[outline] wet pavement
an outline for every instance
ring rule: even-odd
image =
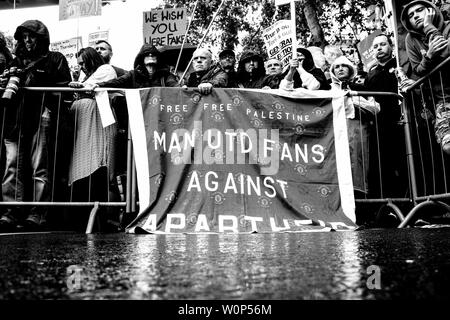
[[[0,235],[0,299],[189,299],[290,299],[403,299],[449,299],[450,292],[450,228],[428,229],[376,229],[346,232],[310,233],[183,235],[74,234],[68,233],[56,233]]]

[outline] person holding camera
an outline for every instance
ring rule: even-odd
[[[2,191],[3,201],[19,202],[27,200],[26,196],[30,195],[30,200],[35,202],[50,201],[50,174],[49,169],[51,157],[49,150],[50,139],[49,132],[54,116],[57,112],[58,105],[61,99],[58,93],[20,90],[24,87],[51,87],[66,86],[71,80],[70,70],[64,55],[58,52],[49,51],[50,39],[47,27],[40,20],[27,20],[16,28],[14,37],[17,41],[15,57],[5,75],[8,79],[7,88],[3,94],[0,104],[5,108],[5,119],[3,143],[5,147],[6,157],[5,170],[2,183]],[[15,232],[18,225],[23,225],[26,231],[34,231],[41,230],[46,224],[47,209],[43,207],[33,207],[22,213],[18,208],[9,208],[0,216],[0,232]]]

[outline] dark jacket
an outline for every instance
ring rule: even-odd
[[[178,83],[175,76],[169,72],[169,70],[159,64],[156,67],[157,71],[151,79],[144,64],[144,58],[151,53],[152,54],[157,56],[158,63],[160,60],[160,52],[153,46],[149,44],[144,44],[137,55],[134,62],[134,69],[117,78],[97,84],[101,87],[124,88],[136,88],[159,87],[177,87]]]
[[[238,64],[237,76],[238,86],[242,88],[262,88],[265,75],[265,71],[263,58],[260,55],[253,51],[245,51],[242,55]],[[258,63],[256,70],[250,75],[245,69],[245,63],[251,59],[255,59]]]
[[[189,87],[196,87],[202,83],[210,83],[216,88],[224,88],[228,87],[228,74],[223,70],[219,64],[210,66],[209,70],[193,72],[189,75],[186,85]]]
[[[14,36],[18,43],[16,49],[16,56],[10,65],[22,70],[20,74],[20,86],[27,87],[66,87],[71,80],[70,69],[64,55],[58,52],[49,51],[49,34],[47,29],[43,23],[37,20],[28,20],[18,27]],[[42,92],[28,92],[20,91],[11,102],[14,105],[19,105],[26,114],[22,116],[13,106],[7,109],[8,125],[14,126],[21,120],[24,124],[27,132],[34,132],[38,127],[40,117],[46,107],[55,112],[61,100],[58,93],[45,93],[44,98]],[[27,52],[21,36],[23,30],[34,32],[37,36],[37,46],[35,51],[31,53]],[[19,103],[24,97],[24,104]]]
[[[394,72],[397,66],[396,59],[394,57],[384,65],[376,64],[370,69],[364,84],[365,90],[376,92],[387,92],[398,93],[398,82]],[[381,110],[378,116],[379,119],[386,119],[381,121],[387,125],[397,126],[397,122],[400,120],[401,112],[400,107],[398,104],[398,99],[384,96],[375,96],[375,99],[380,105]]]
[[[313,75],[320,84],[319,90],[328,90],[331,88],[330,84],[327,80],[325,75],[323,71],[315,66],[313,57],[310,51],[305,48],[298,48],[296,52],[301,52],[305,57],[302,65],[305,70],[309,73]],[[294,82],[294,88],[302,88],[302,81],[298,72],[295,72],[293,80]]]

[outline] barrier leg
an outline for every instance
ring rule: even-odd
[[[94,224],[94,222],[97,216],[98,208],[99,210],[99,202],[95,202],[93,209],[91,211],[88,222],[85,234],[91,234],[93,230]]]
[[[393,201],[389,200],[388,203],[382,206],[377,213],[375,220],[376,225],[379,225],[384,212],[385,212],[387,212],[383,210],[384,208],[388,208],[392,210],[387,211],[388,213],[395,214],[395,216],[400,220],[398,221],[403,221],[405,218],[402,212],[398,206],[391,202]]]
[[[432,206],[440,206],[447,210],[447,212],[450,212],[450,206],[445,203],[438,201],[428,200],[426,201],[421,203],[413,208],[408,214],[405,219],[405,220],[402,221],[398,227],[399,228],[403,228],[407,226],[412,222],[416,220],[413,220],[414,217],[422,208]]]

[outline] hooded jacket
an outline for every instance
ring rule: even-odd
[[[441,35],[448,40],[450,33],[450,21],[444,21],[444,18],[437,6],[430,2],[422,0],[416,0],[409,3],[403,7],[401,15],[401,21],[408,33],[405,40],[406,51],[414,72],[420,77],[424,76],[446,58],[450,56],[450,44],[440,52],[440,54],[432,59],[427,58],[426,54],[428,50],[428,42],[436,36]],[[433,20],[433,23],[424,28],[422,33],[414,29],[409,22],[408,15],[408,9],[417,4],[422,4],[426,7],[433,8],[436,13]]]
[[[298,71],[295,71],[293,78],[293,82],[289,82],[284,78],[280,83],[280,88],[287,90],[291,90],[295,88],[301,88],[303,87],[312,90],[329,90],[330,86],[323,71],[316,67],[311,52],[305,48],[298,48],[297,52],[301,53],[304,57],[302,64],[303,69],[308,73],[301,76]]]
[[[255,52],[250,50],[243,52],[238,64],[237,76],[238,86],[242,88],[256,88],[254,89],[262,88],[265,75],[265,71],[263,58]],[[245,63],[251,60],[252,58],[259,63],[257,67],[252,74],[248,73],[245,69]]]
[[[66,87],[71,80],[70,68],[64,55],[58,52],[49,51],[50,38],[47,27],[40,20],[28,20],[18,26],[13,37],[18,41],[15,53],[16,57],[12,61],[10,66],[23,70],[20,74],[20,87]],[[23,109],[25,115],[21,118],[20,113],[16,112],[14,107],[7,109],[8,125],[8,131],[12,132],[19,122],[23,122],[22,127],[26,128],[27,132],[35,132],[39,126],[39,120],[46,107],[50,110],[55,111],[60,101],[58,93],[46,93],[43,101],[42,96],[42,92],[37,91],[29,92],[19,92],[11,102]],[[23,31],[33,32],[36,35],[37,41],[35,50],[29,52],[26,48],[22,36]],[[24,96],[24,103],[18,103]]]
[[[332,82],[331,85],[331,90],[353,90],[353,80],[357,73],[357,69],[351,62],[348,58],[344,56],[339,56],[333,63],[330,68],[330,74]],[[378,113],[380,110],[380,106],[373,97],[366,98],[358,96],[354,96],[351,98],[347,98],[346,105],[346,114],[347,118],[351,119],[355,119],[355,107],[359,107],[364,110],[368,111],[374,114]],[[338,65],[344,65],[348,67],[350,71],[348,78],[344,81],[340,80],[337,76],[335,72],[335,67]]]
[[[148,44],[144,44],[141,48],[134,61],[134,69],[117,78],[105,82],[97,83],[101,87],[124,88],[135,88],[158,87],[177,87],[178,83],[175,76],[165,67],[160,64],[161,58],[160,53],[155,46]],[[144,58],[150,54],[155,55],[157,59],[156,71],[151,80],[144,64]]]

